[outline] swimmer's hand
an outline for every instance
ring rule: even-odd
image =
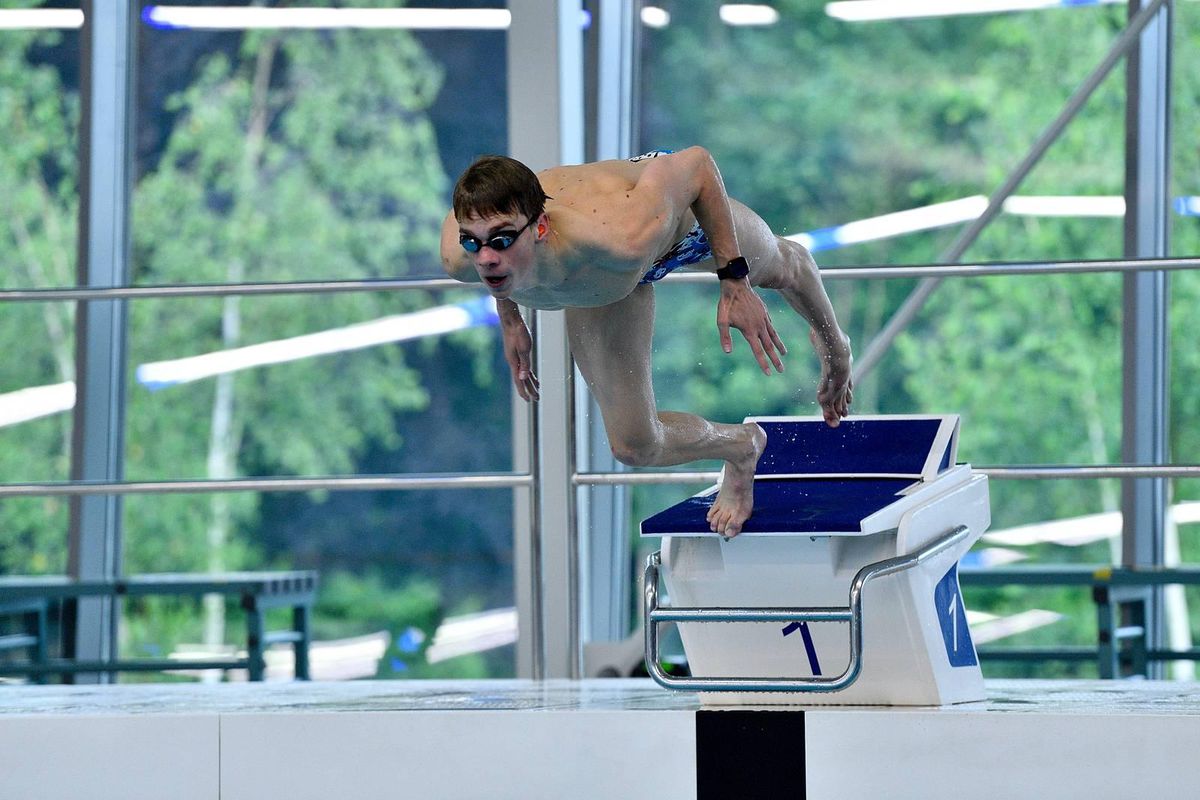
[[[750,285],[748,278],[720,280],[721,293],[717,310],[717,323],[722,348],[725,353],[732,353],[731,327],[740,331],[747,340],[762,371],[767,375],[771,375],[771,364],[781,374],[784,370],[782,356],[787,354],[787,349],[775,330],[766,307],[762,300]]]
[[[535,402],[540,399],[540,383],[532,369],[532,338],[516,304],[510,300],[500,299],[497,303],[505,358],[509,365],[517,392],[526,402]]]
[[[837,427],[843,417],[848,416],[853,398],[852,357],[849,339],[839,330],[835,328],[827,342],[810,328],[810,340],[821,364],[821,374],[818,385],[817,400],[826,423],[831,427]]]

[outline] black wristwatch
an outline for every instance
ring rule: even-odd
[[[727,262],[726,266],[717,270],[716,274],[720,280],[740,279],[746,277],[749,273],[749,267],[745,257],[739,256]]]

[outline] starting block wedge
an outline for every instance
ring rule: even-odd
[[[647,665],[652,677],[667,688],[701,692],[704,704],[844,704],[943,705],[984,699],[983,681],[967,621],[957,575],[958,562],[991,523],[987,477],[956,461],[960,422],[956,415],[926,416],[883,415],[848,419],[832,429],[819,418],[751,417],[769,436],[755,479],[755,509],[739,536],[729,541],[709,530],[706,518],[720,483],[641,522],[641,535],[662,537],[662,549],[649,557],[645,578],[644,615]],[[669,676],[661,666],[658,625],[677,622],[691,676]],[[670,606],[659,601],[659,577],[665,585]]]

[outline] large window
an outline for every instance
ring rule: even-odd
[[[1111,260],[1124,257],[1126,83],[1124,67],[1111,70],[977,238],[967,231],[1114,44],[1129,15],[1121,4],[917,18],[895,2],[888,19],[854,20],[822,0],[791,0],[753,9],[713,2],[660,2],[642,13],[640,150],[701,144],[713,151],[730,193],[757,210],[776,232],[803,240],[824,268],[855,265]],[[825,282],[859,359],[885,340],[855,387],[855,413],[959,413],[964,417],[960,459],[977,464],[1110,464],[1122,461],[1122,277],[1115,273],[952,279],[942,281],[893,339],[879,335],[917,286],[916,280],[836,280],[836,272]],[[728,357],[720,352],[712,322],[715,299],[711,286],[662,286],[655,344],[659,406],[685,408],[729,422],[751,414],[814,414],[816,369],[804,323],[774,294],[767,303],[791,354],[786,375],[763,379],[745,347]],[[996,481],[991,482],[993,530],[969,557],[976,564],[1120,563],[1120,484],[1112,480]],[[970,606],[1012,620],[1002,645],[1095,644],[1096,620],[1089,593],[1081,589],[971,591]],[[1194,77],[1181,53],[1195,40],[1195,9],[1183,3],[1176,25],[1174,194],[1195,194],[1196,154],[1186,131],[1194,130]],[[1175,461],[1193,461],[1184,442],[1195,425],[1181,371],[1194,359],[1188,299],[1192,273],[1172,276],[1175,338],[1171,438]],[[1192,219],[1174,205],[1172,253],[1200,252]],[[1088,535],[1068,535],[1051,526],[1010,537],[1005,530],[1097,514]],[[667,489],[635,490],[635,517],[662,506]],[[1067,663],[1033,667],[1041,676],[1088,675],[1091,667]],[[1168,614],[1186,617],[1185,605],[1167,603]],[[989,674],[1013,674],[1007,665],[990,664]]]
[[[405,16],[396,4],[358,4],[357,16],[311,17],[307,8],[251,6],[235,13],[203,5],[163,6],[147,3],[133,9],[137,63],[132,136],[130,285],[142,287],[443,278],[437,250],[453,177],[478,154],[507,151],[505,31],[499,4],[457,3],[447,17]],[[123,474],[130,482],[513,471],[509,383],[484,293],[458,286],[406,290],[163,297],[127,301]],[[122,498],[122,573],[316,569],[322,582],[312,630],[318,642],[347,640],[358,655],[364,638],[382,644],[348,673],[335,663],[336,677],[514,675],[513,491],[488,490],[136,493]],[[6,137],[0,175],[5,186],[4,289],[76,286],[80,32],[0,29],[0,111]],[[124,602],[117,648],[124,659],[227,650],[244,641],[237,602],[214,597],[203,602],[152,599]],[[6,303],[0,329],[7,353],[0,395],[71,381],[75,363],[71,303]],[[0,505],[5,530],[1,573],[67,572],[67,499],[19,498]],[[56,413],[0,426],[0,468],[5,482],[64,481],[70,477],[71,398]]]

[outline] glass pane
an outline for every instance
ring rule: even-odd
[[[1200,254],[1200,153],[1194,145],[1195,132],[1200,126],[1200,75],[1190,67],[1200,49],[1200,8],[1194,3],[1177,3],[1172,5],[1173,23],[1173,44],[1171,86],[1172,103],[1171,108],[1172,130],[1171,169],[1173,209],[1169,241],[1170,253],[1176,257]]]
[[[1200,47],[1200,8],[1194,3],[1180,3],[1173,6],[1172,136],[1171,173],[1174,204],[1173,224],[1169,233],[1170,254],[1177,256],[1193,256],[1200,252],[1200,153],[1194,145],[1194,132],[1200,124],[1200,76],[1186,66]],[[1195,311],[1200,300],[1200,272],[1193,270],[1172,273],[1169,278],[1170,374],[1168,461],[1195,465],[1200,448],[1200,399],[1194,389],[1200,379],[1200,362],[1195,345],[1197,334]],[[1200,562],[1200,516],[1196,511],[1200,493],[1200,480],[1172,480],[1169,501],[1175,527],[1167,525],[1167,565],[1178,563],[1193,568]],[[1192,611],[1200,607],[1200,586],[1168,587],[1165,598],[1168,647],[1173,650],[1189,649],[1200,637],[1200,620]],[[1167,674],[1178,679],[1194,679],[1196,662],[1182,661],[1170,664]]]
[[[126,499],[127,565],[128,572],[223,572],[245,570],[316,570],[321,580],[313,619],[311,661],[314,679],[512,677],[515,671],[516,616],[512,574],[512,491],[444,490],[440,491],[351,492],[132,496]],[[121,644],[123,658],[157,658],[187,654],[229,655],[246,649],[246,623],[236,595],[221,599],[141,598],[126,603]],[[277,646],[268,655],[268,680],[288,678],[293,667],[290,646]],[[267,617],[269,631],[290,628],[286,610]],[[131,675],[122,680],[145,680]]]
[[[1000,187],[1086,76],[1099,64],[1124,23],[1125,8],[1114,6],[1072,7],[1013,13],[852,22],[831,17],[824,1],[802,0],[774,3],[779,19],[767,25],[730,25],[722,21],[716,0],[655,3],[669,13],[669,24],[642,30],[640,150],[702,144],[714,152],[730,193],[754,209],[781,235],[811,233],[822,265],[924,263],[942,260],[968,220],[982,209],[978,200],[952,206],[939,205],[989,195]],[[1017,192],[1021,198],[1061,198],[1043,202],[1016,200],[965,254],[967,261],[1121,257],[1121,203],[1095,200],[1122,195],[1124,71],[1115,69]],[[829,228],[911,209],[925,209],[912,232],[886,236],[877,222],[854,231]]]
[[[23,289],[75,285],[79,169],[77,151],[80,120],[78,82],[81,19],[45,18],[46,8],[33,8],[35,14],[0,30],[0,129],[5,133],[0,153],[0,269],[0,289]],[[71,410],[74,403],[74,304],[53,302],[0,302],[0,346],[7,355],[0,363],[0,483],[64,481],[70,474]],[[0,573],[33,574],[64,572],[66,565],[67,502],[51,498],[7,500],[0,505]],[[28,4],[0,3],[0,14],[9,15]],[[69,27],[37,28],[42,23]]]
[[[1165,559],[1168,566],[1182,566],[1188,571],[1194,571],[1200,563],[1200,479],[1188,479],[1171,481],[1168,523],[1166,528]],[[1164,597],[1166,638],[1165,648],[1175,651],[1190,650],[1200,639],[1200,616],[1194,613],[1200,606],[1200,580],[1194,580],[1190,583],[1166,588]],[[1181,680],[1193,680],[1196,674],[1195,661],[1175,661],[1167,667],[1167,676]],[[1177,441],[1184,437],[1175,435]],[[1195,459],[1185,459],[1191,464]]]
[[[824,1],[773,2],[779,18],[757,25],[732,25],[714,2],[656,2],[668,15],[642,30],[640,150],[705,145],[718,161],[729,193],[754,209],[780,235],[799,235],[822,266],[935,263],[955,257],[959,238],[1112,46],[1126,19],[1120,6],[1068,7],[1010,13],[852,22],[832,16]],[[979,466],[1009,464],[1101,464],[1119,461],[1121,428],[1121,277],[1104,274],[945,279],[855,389],[854,413],[959,413],[964,417],[959,459]],[[959,258],[966,262],[1101,259],[1122,257],[1124,156],[1124,69],[1111,74],[1018,188],[1015,197]],[[771,291],[762,293],[790,353],[785,374],[765,380],[741,340],[729,357],[717,350],[714,287],[660,283],[655,345],[656,386],[661,407],[684,409],[724,422],[752,415],[816,415],[817,365],[807,345],[807,324]],[[1067,521],[1097,513],[1119,530],[1119,486],[1113,481],[996,481],[991,483],[994,532],[1045,523],[1041,538],[1018,545],[986,541],[971,555],[981,563],[1110,563],[1120,547],[1109,532],[1074,543],[1055,538]],[[1059,588],[970,590],[968,606],[1002,621],[1033,611],[991,631],[1010,630],[994,646],[1095,645],[1097,624],[1089,591]],[[917,285],[915,280],[837,280],[833,269],[824,282],[859,358]],[[1095,675],[1095,661],[986,666],[995,675]],[[916,214],[882,221],[875,218],[903,210]]]
[[[504,30],[409,30],[394,22],[384,29],[266,29],[211,31],[146,23],[140,32],[138,181],[134,201],[135,282],[147,285],[443,276],[437,249],[453,177],[479,153],[506,151]],[[512,469],[510,390],[490,303],[478,290],[437,290],[146,300],[131,306],[127,475],[134,480],[508,471]],[[374,664],[332,677],[480,677],[515,673],[512,567],[512,490],[131,496],[126,503],[126,562],[128,571],[318,570],[321,585],[314,624],[316,651],[367,647]],[[142,656],[195,643],[211,651],[245,646],[241,615],[229,601],[197,605],[144,604],[126,614],[128,654]],[[437,629],[467,634],[463,653],[433,646]],[[188,357],[216,354],[214,369],[190,374]]]

